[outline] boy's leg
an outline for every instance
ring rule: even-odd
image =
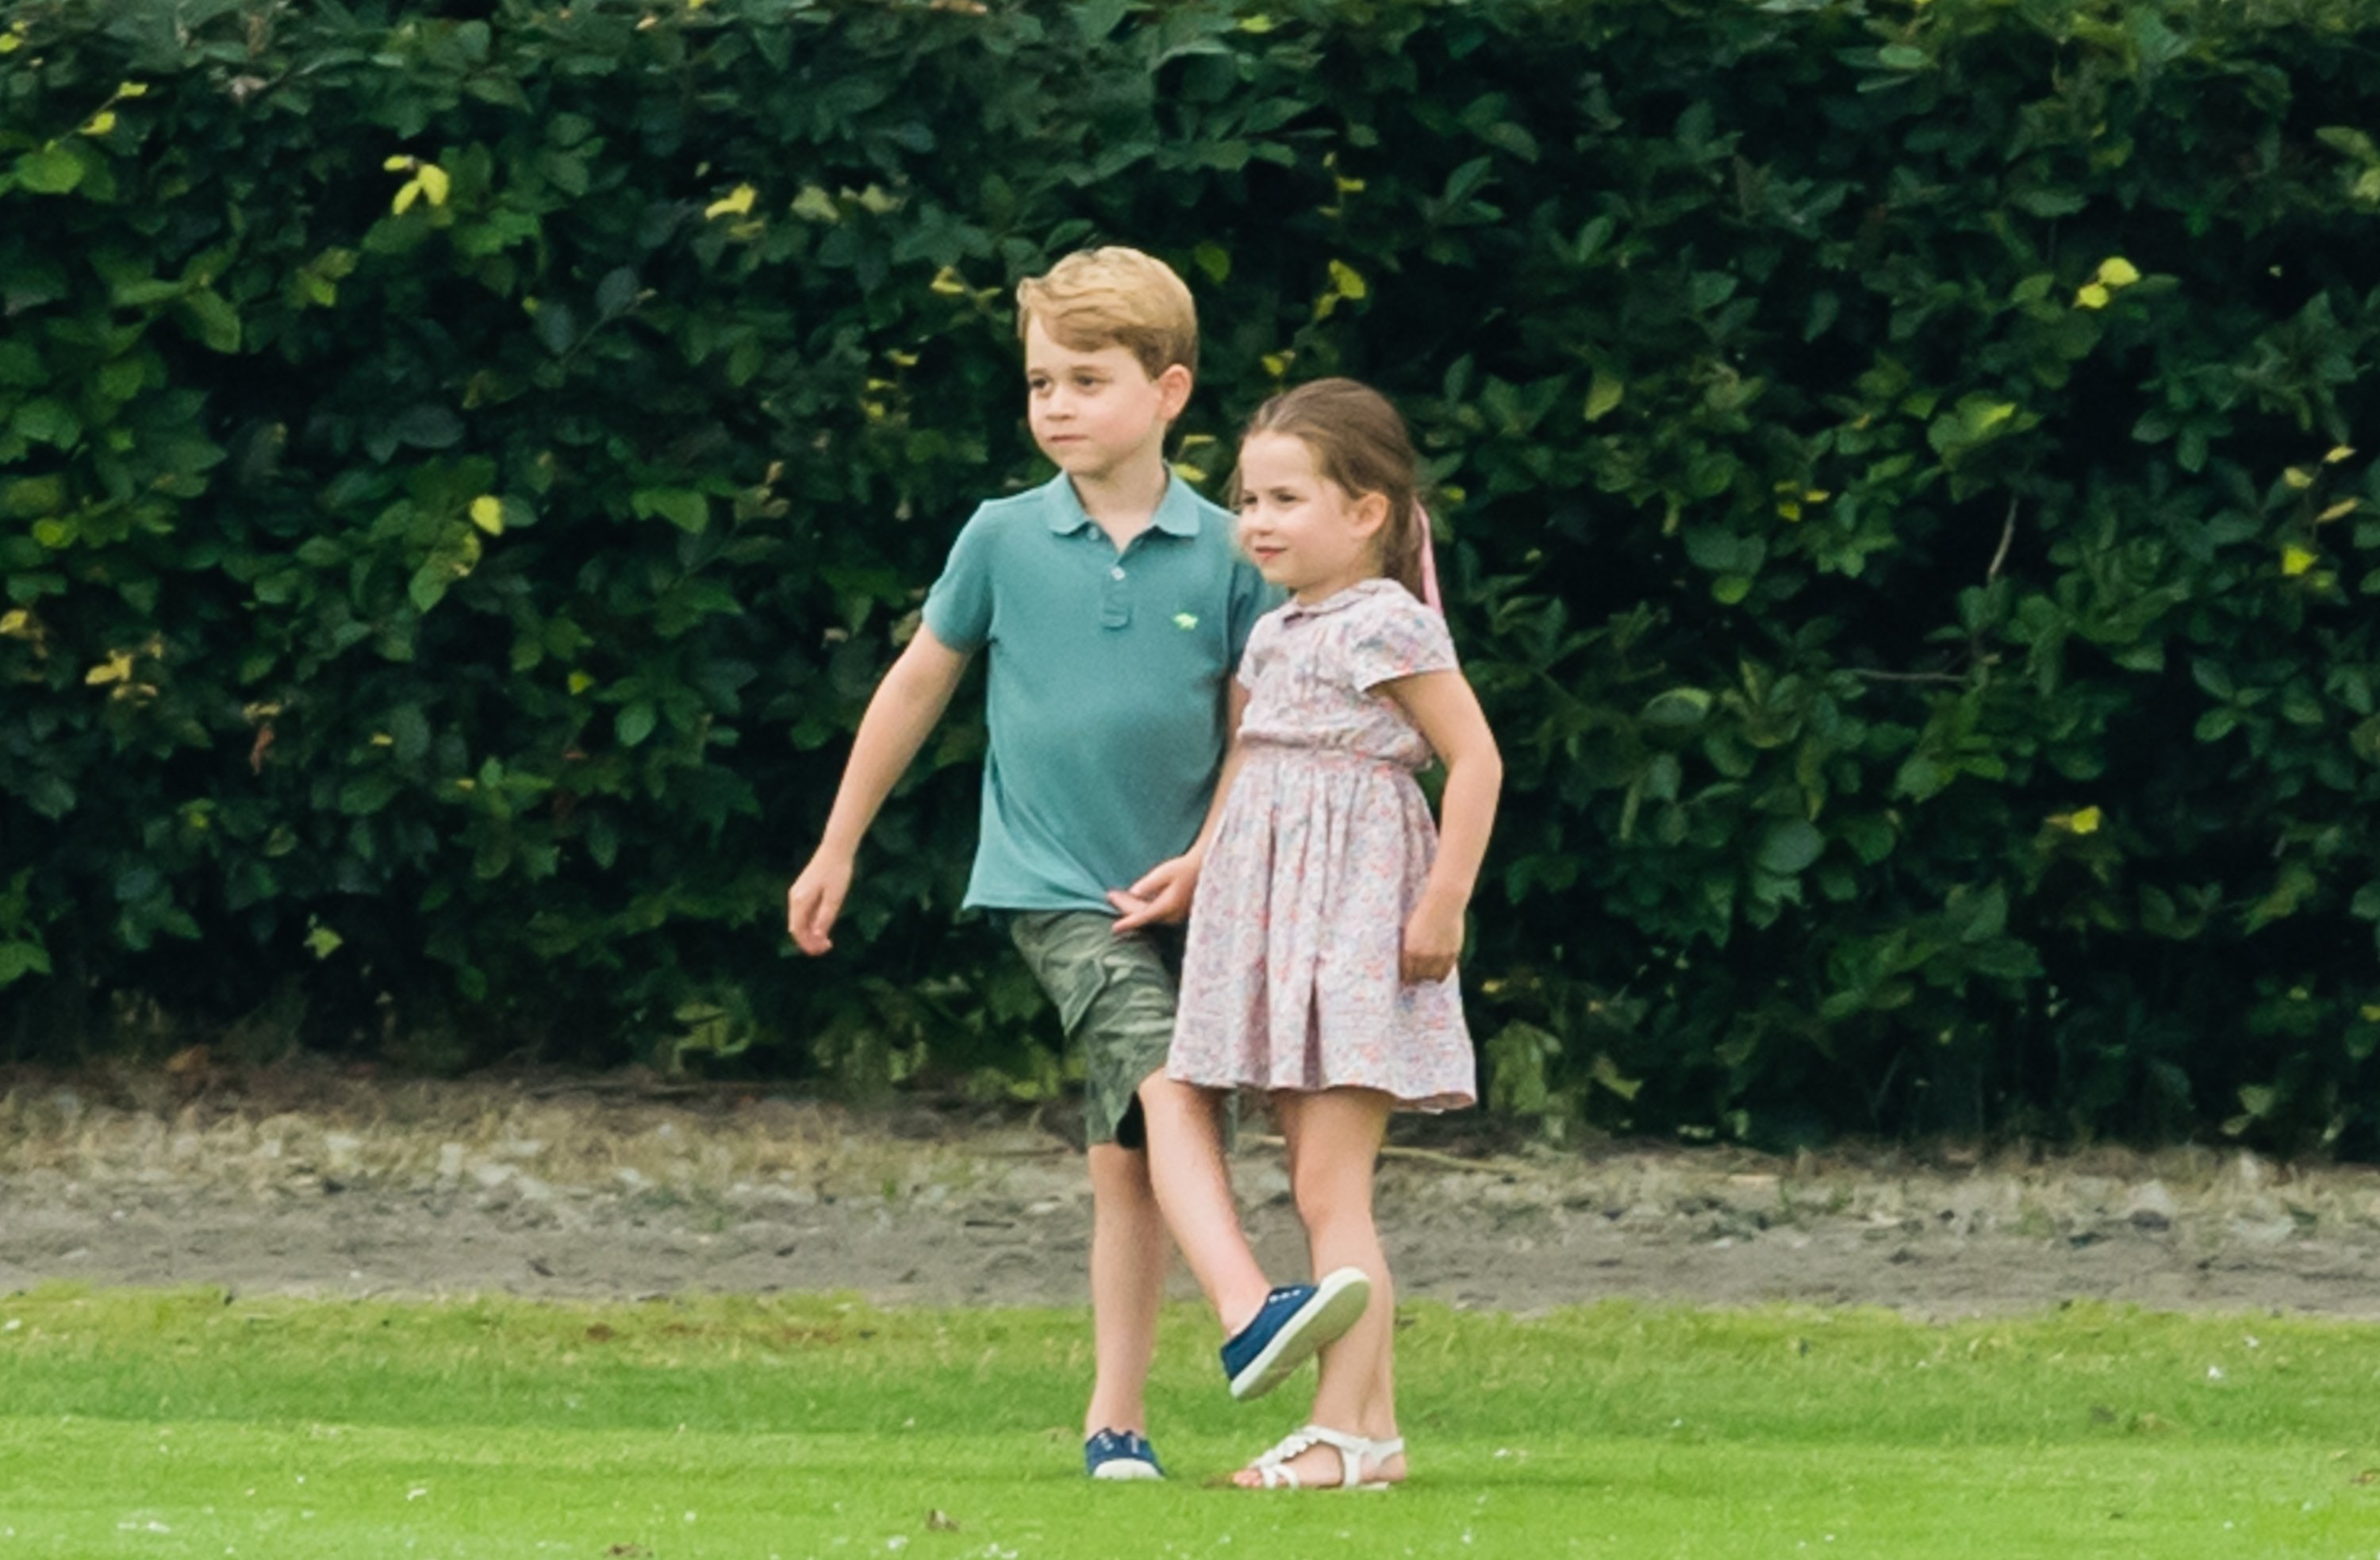
[[[1171,1039],[1175,1002],[1174,978],[1155,940],[1145,934],[1116,938],[1107,913],[1020,912],[1008,918],[1012,939],[1057,1008],[1068,1039],[1083,1044],[1086,1062],[1085,1133],[1095,1207],[1090,1271],[1097,1374],[1087,1413],[1086,1433],[1105,1430],[1146,1432],[1146,1387],[1169,1255],[1163,1221],[1151,1190],[1143,1114],[1134,1093],[1139,1080],[1161,1067]]]
[[[1163,1222],[1150,1187],[1148,1155],[1110,1142],[1089,1144],[1087,1155],[1093,1192],[1093,1229],[1090,1256],[1096,1377],[1084,1424],[1087,1436],[1107,1428],[1147,1434],[1146,1383],[1154,1354],[1157,1324],[1169,1256]]]
[[[1149,1178],[1166,1224],[1227,1335],[1238,1333],[1262,1306],[1270,1287],[1245,1237],[1231,1188],[1222,1151],[1220,1102],[1216,1093],[1157,1074],[1141,1083],[1138,1095],[1148,1121]]]

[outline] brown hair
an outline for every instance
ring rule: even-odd
[[[1257,410],[1243,433],[1243,440],[1261,433],[1294,437],[1311,452],[1318,474],[1353,497],[1378,493],[1387,499],[1390,513],[1379,533],[1380,576],[1396,580],[1417,599],[1424,599],[1423,555],[1426,540],[1422,529],[1417,457],[1402,418],[1382,395],[1352,379],[1335,377],[1310,382],[1272,396]],[[1237,508],[1240,478],[1233,472],[1229,502]]]
[[[1176,363],[1196,373],[1198,332],[1195,304],[1183,279],[1165,263],[1137,250],[1104,246],[1065,255],[1043,275],[1024,280],[1016,288],[1019,338],[1038,319],[1051,339],[1075,351],[1091,352],[1119,345],[1131,352],[1152,380]]]

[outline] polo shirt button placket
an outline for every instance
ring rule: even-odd
[[[1120,563],[1111,567],[1102,592],[1100,624],[1103,628],[1119,629],[1128,627],[1131,620],[1131,605],[1124,592],[1127,572]]]

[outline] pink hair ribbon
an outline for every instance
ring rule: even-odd
[[[1433,530],[1429,516],[1417,502],[1415,506],[1415,522],[1419,531],[1419,546],[1424,602],[1443,617],[1445,614],[1435,561]]]

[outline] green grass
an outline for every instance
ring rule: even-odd
[[[2375,1560],[2380,1544],[2380,1328],[2300,1319],[2176,1316],[2082,1307],[2018,1321],[1928,1327],[1870,1311],[1592,1307],[1530,1320],[1415,1307],[1402,1335],[1401,1373],[1415,1481],[1390,1495],[1251,1494],[1200,1485],[1297,1422],[1302,1387],[1245,1408],[1223,1396],[1198,1314],[1170,1312],[1154,1396],[1159,1444],[1177,1477],[1165,1487],[1092,1486],[1080,1477],[1076,1420],[1088,1369],[1081,1312],[881,1311],[830,1299],[722,1298],[637,1305],[327,1302],[54,1288],[0,1299],[0,1556],[507,1557],[988,1557],[1419,1555],[1787,1557],[2239,1556]]]

